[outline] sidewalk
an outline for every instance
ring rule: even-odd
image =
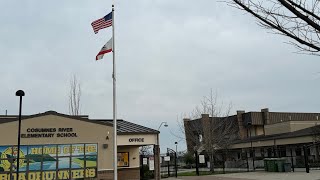
[[[258,172],[240,173],[224,174],[220,175],[216,175],[214,176],[225,178],[240,178],[245,179],[264,180],[319,180],[320,178],[320,171],[318,170],[312,170],[314,171],[310,171],[310,173],[302,172],[296,172],[282,173],[262,172]]]
[[[266,172],[260,171],[262,172],[247,172],[239,173],[221,174],[217,175],[199,176],[181,176],[177,178],[168,178],[165,180],[320,180],[320,170],[314,170],[309,173],[301,172],[280,173]]]

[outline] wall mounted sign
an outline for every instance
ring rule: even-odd
[[[60,138],[65,138],[78,137],[77,133],[73,131],[73,128],[28,128],[26,133],[22,133],[21,136],[21,138],[51,138],[55,137]]]
[[[127,141],[132,142],[144,142],[144,138],[129,138],[129,140]]]
[[[154,157],[149,157],[149,169],[150,171],[154,170]]]
[[[203,155],[199,155],[199,162],[200,164],[204,164],[205,162],[205,156]]]
[[[143,158],[143,165],[147,165],[148,163],[148,158]]]
[[[118,167],[129,167],[129,152],[119,152],[117,153],[118,163]]]

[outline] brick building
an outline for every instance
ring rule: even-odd
[[[237,160],[243,159],[243,154],[252,161],[266,157],[276,157],[303,156],[303,146],[307,146],[309,159],[312,161],[319,161],[319,149],[318,144],[320,141],[320,113],[307,113],[285,112],[270,112],[268,108],[262,110],[259,112],[251,112],[239,111],[234,115],[226,117],[219,117],[218,119],[224,118],[228,120],[228,122],[234,125],[236,130],[234,135],[235,137],[228,149],[234,153],[228,155],[230,159]],[[200,140],[206,139],[205,127],[210,127],[210,121],[217,120],[217,118],[213,118],[206,114],[203,114],[201,118],[192,120],[188,119],[184,119],[184,124],[186,133],[190,129],[194,130],[186,134],[187,146],[188,151],[190,152],[194,151],[195,142],[191,140],[195,138]],[[298,157],[293,160],[295,165]],[[259,167],[259,162],[254,165]],[[203,147],[200,151],[206,151]]]

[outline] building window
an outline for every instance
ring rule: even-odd
[[[279,151],[280,157],[286,157],[286,148],[280,148]]]
[[[247,158],[247,152],[242,152],[241,154],[242,160],[246,160]]]
[[[249,157],[252,158],[253,156],[253,154],[254,150],[252,149],[250,149],[249,152]]]
[[[261,148],[260,150],[261,154],[261,157],[264,157],[264,152],[265,154],[264,149],[265,148]]]
[[[269,147],[267,151],[268,157],[272,157],[272,151],[274,151],[270,148]]]
[[[296,151],[296,156],[302,156],[302,152],[301,148],[296,148],[295,153]]]

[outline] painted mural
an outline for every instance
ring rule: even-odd
[[[48,180],[55,179],[72,179],[95,178],[97,175],[97,158],[98,154],[97,149],[97,144],[64,144],[60,145],[40,145],[20,146],[20,155],[19,162],[17,164],[18,148],[15,146],[0,146],[0,180],[26,180],[24,179],[33,180],[44,179]],[[18,179],[16,173],[18,164],[19,164],[19,177]]]

